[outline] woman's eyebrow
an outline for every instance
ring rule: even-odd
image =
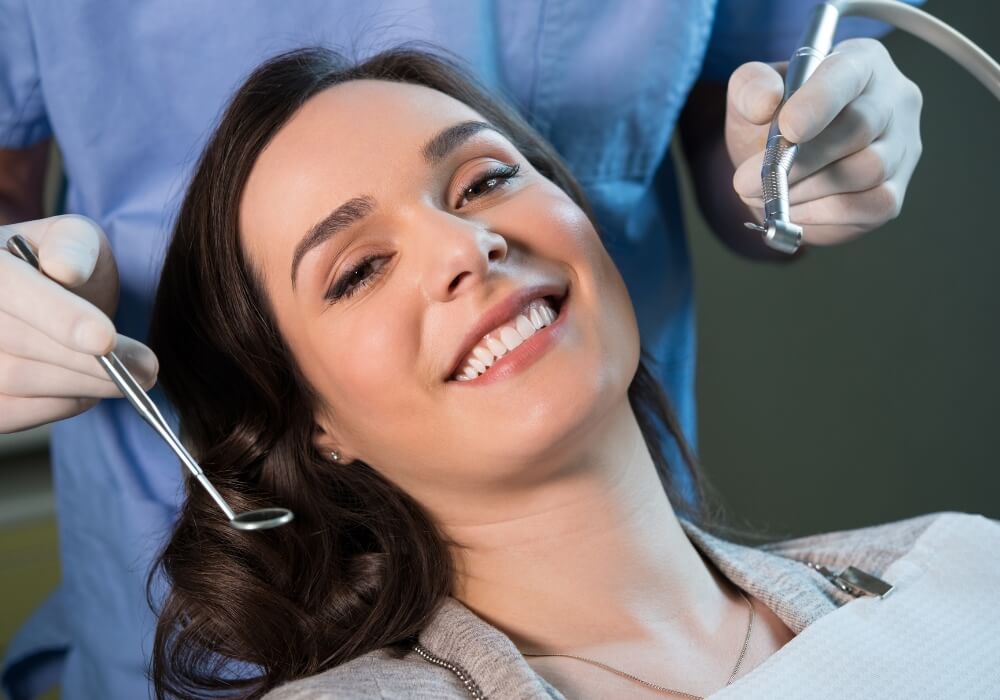
[[[300,263],[306,254],[333,237],[337,233],[352,226],[375,210],[377,203],[371,195],[363,195],[349,200],[338,207],[310,229],[297,245],[293,255],[291,266],[291,284],[294,292],[296,287],[297,274]],[[422,150],[423,157],[430,166],[438,163],[472,136],[484,130],[489,130],[500,133],[494,126],[482,121],[470,120],[457,123],[445,128],[427,141]]]
[[[444,129],[428,141],[423,149],[423,155],[428,164],[433,165],[443,159],[452,151],[472,136],[483,130],[491,130],[499,133],[495,127],[485,122],[471,120],[455,124]]]

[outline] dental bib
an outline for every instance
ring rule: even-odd
[[[892,564],[880,577],[895,587],[885,598],[864,596],[849,602],[814,622],[754,670],[711,696],[711,700],[775,700],[805,697],[810,700],[949,698],[1000,699],[1000,526],[985,517],[950,513],[940,517],[917,539],[911,551]]]

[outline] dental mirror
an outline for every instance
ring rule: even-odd
[[[173,432],[155,404],[114,352],[96,357],[109,376],[140,415],[171,448],[181,461],[202,485],[227,516],[230,526],[240,530],[257,530],[273,528],[290,522],[294,516],[289,509],[273,507],[244,512],[237,515],[208,480],[201,468]],[[6,247],[10,252],[41,272],[38,258],[28,241],[19,234],[14,234],[7,242]]]

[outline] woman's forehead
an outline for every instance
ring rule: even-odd
[[[432,134],[444,126],[459,121],[482,117],[465,104],[436,90],[421,85],[377,80],[356,80],[329,88],[309,99],[275,137],[272,142],[288,141],[296,145],[315,148],[318,141],[339,150],[362,150],[373,155],[394,146],[391,155],[398,158],[408,154],[394,150],[413,142],[415,151]]]
[[[358,80],[331,87],[310,98],[274,136],[254,164],[246,189],[246,202],[268,202],[278,198],[287,201],[294,192],[296,201],[316,195],[326,198],[341,196],[346,199],[356,196],[359,189],[377,189],[385,180],[418,171],[423,165],[421,150],[428,139],[443,128],[454,123],[482,117],[465,104],[436,90],[418,85],[376,80]]]

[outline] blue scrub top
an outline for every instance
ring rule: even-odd
[[[93,217],[107,232],[121,272],[121,301],[114,322],[121,333],[144,340],[153,296],[172,221],[193,166],[227,99],[254,66],[276,53],[310,44],[345,48],[360,58],[410,39],[428,40],[462,57],[486,84],[504,93],[564,157],[591,199],[609,251],[621,270],[636,308],[643,346],[658,363],[655,368],[692,446],[695,442],[694,379],[695,343],[691,277],[675,171],[667,150],[678,115],[696,79],[725,81],[736,67],[747,60],[788,60],[814,2],[787,0],[657,0],[621,2],[554,0],[412,2],[387,0],[356,3],[310,0],[228,3],[199,0],[0,0],[0,147],[21,148],[53,134],[59,142],[68,176],[67,210]],[[62,585],[21,629],[7,651],[1,683],[12,700],[31,697],[50,682],[61,681],[63,700],[147,697],[145,673],[155,620],[146,603],[143,580],[175,517],[181,495],[181,470],[175,458],[124,400],[104,400],[85,414],[54,424],[52,442],[62,567]],[[842,35],[882,33],[873,22],[844,23]],[[670,443],[667,457],[681,464]]]

